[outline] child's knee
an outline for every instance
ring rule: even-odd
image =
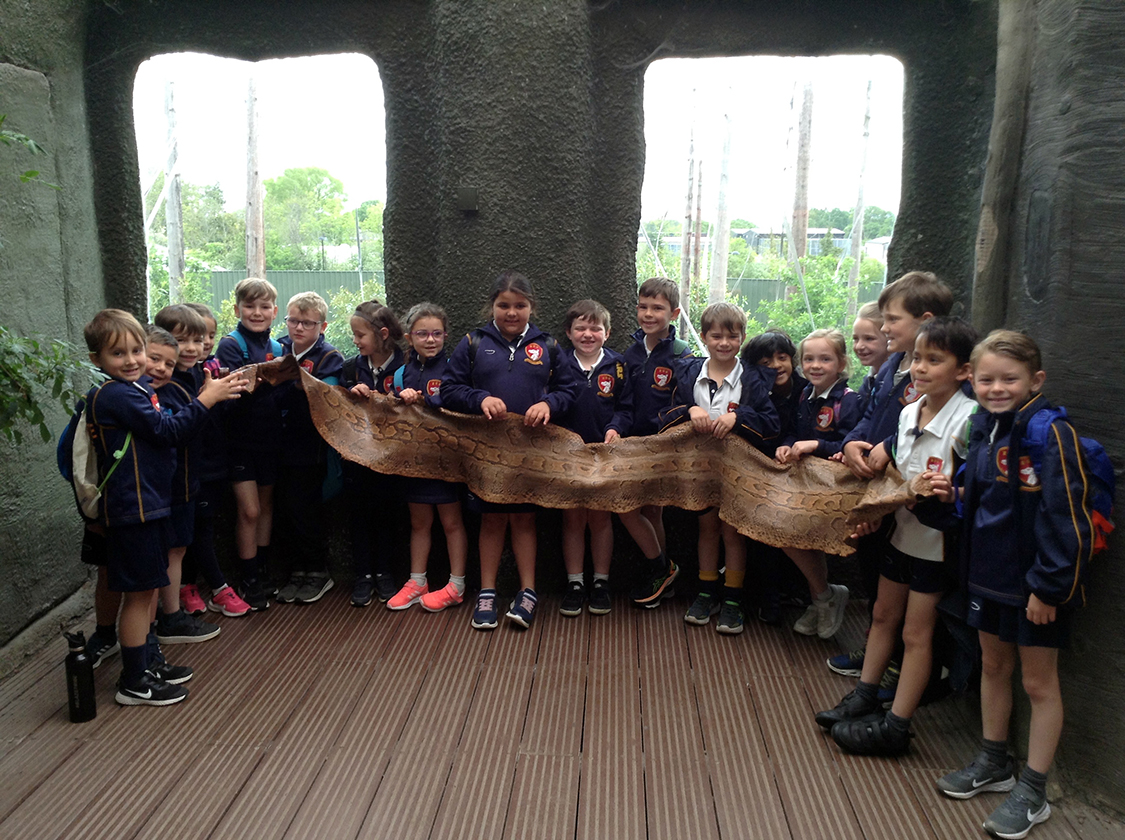
[[[1061,697],[1059,685],[1056,671],[1045,673],[1030,672],[1025,669],[1022,675],[1022,683],[1025,691],[1033,704],[1044,701],[1048,701]]]

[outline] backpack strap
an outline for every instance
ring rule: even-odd
[[[690,346],[688,342],[681,338],[677,338],[672,341],[671,349],[674,357],[678,357],[688,350]]]
[[[271,337],[269,340],[270,348],[271,352],[275,359],[280,359],[283,355],[283,347],[279,342]]]
[[[1061,407],[1045,407],[1036,412],[1028,421],[1022,443],[1024,448],[1032,461],[1032,465],[1037,475],[1041,474],[1042,461],[1046,450],[1051,425],[1057,420],[1068,420],[1065,408]]]
[[[236,328],[227,334],[231,337],[234,338],[240,349],[244,362],[248,364],[250,360],[247,343],[244,336]]]
[[[344,359],[342,373],[344,386],[349,388],[354,386],[357,382],[357,367],[359,356]]]
[[[404,363],[395,370],[393,381],[393,386],[396,394],[404,389],[404,373],[406,365]]]
[[[474,329],[467,334],[468,342],[469,376],[471,382],[477,352],[481,339],[481,331],[478,329]]]

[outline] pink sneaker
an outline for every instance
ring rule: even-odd
[[[411,579],[407,579],[406,583],[402,587],[391,599],[387,601],[387,608],[391,610],[404,610],[420,600],[425,595],[429,593],[428,584],[419,585]]]
[[[204,601],[199,593],[198,587],[192,583],[187,585],[181,586],[179,596],[182,608],[190,615],[200,615],[205,613],[207,609]]]
[[[453,583],[449,582],[446,586],[439,590],[425,594],[420,598],[422,607],[428,612],[437,612],[462,603],[463,595],[459,593]]]
[[[245,615],[251,611],[250,605],[240,598],[231,586],[226,586],[217,593],[213,593],[207,607],[210,611],[217,612],[229,617],[237,617]]]

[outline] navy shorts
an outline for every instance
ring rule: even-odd
[[[173,504],[169,516],[172,531],[170,545],[174,548],[189,547],[193,540],[195,517],[195,502],[189,502],[182,504]]]
[[[249,481],[253,481],[262,486],[270,486],[276,483],[277,479],[280,456],[277,451],[260,451],[232,448],[229,455],[229,480],[234,483]]]
[[[888,542],[885,546],[882,562],[880,568],[880,575],[895,583],[908,585],[911,591],[927,594],[944,593],[954,586],[946,571],[944,562],[927,560],[911,556],[900,551]]]
[[[498,513],[504,514],[513,513],[534,513],[539,511],[540,507],[534,504],[526,503],[517,503],[507,504],[487,502],[469,491],[467,495],[469,510],[479,514]]]
[[[155,521],[106,528],[107,568],[108,590],[116,592],[140,592],[157,589],[170,583],[167,573],[169,548],[172,530],[169,518],[163,518]]]
[[[968,624],[983,632],[998,636],[1001,642],[1027,647],[1040,647],[1064,649],[1069,646],[1070,628],[1072,611],[1067,609],[1056,609],[1056,621],[1041,626],[1027,620],[1025,608],[997,602],[974,595],[969,600]]]
[[[405,477],[401,480],[405,498],[408,503],[437,505],[460,502],[464,489],[464,485],[435,479]]]

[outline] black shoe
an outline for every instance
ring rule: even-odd
[[[779,602],[775,599],[768,599],[759,605],[757,612],[757,619],[763,623],[772,626],[780,625],[781,621],[781,612]]]
[[[742,633],[744,629],[744,619],[742,607],[738,602],[731,600],[723,600],[716,627],[718,633],[726,635],[737,635]]]
[[[562,615],[570,617],[581,615],[583,603],[585,599],[585,589],[582,582],[575,581],[568,583],[567,590],[564,595],[559,610]]]
[[[351,605],[358,607],[366,607],[372,602],[375,591],[375,585],[373,575],[364,575],[357,578],[353,585],[353,590],[351,598]]]
[[[895,729],[888,722],[885,714],[878,717],[846,721],[835,724],[830,731],[835,742],[843,749],[851,753],[862,755],[893,756],[902,755],[908,751],[911,736],[909,732]]]
[[[125,705],[145,705],[164,706],[173,704],[184,700],[188,693],[188,689],[175,685],[169,684],[150,671],[144,671],[136,682],[130,685],[126,685],[123,680],[119,681],[115,699],[118,704]]]
[[[594,615],[602,615],[607,614],[611,611],[612,605],[612,600],[607,580],[595,579],[592,586],[589,597],[588,612]]]
[[[256,579],[244,580],[239,590],[240,597],[250,606],[252,611],[263,611],[269,608],[269,598],[263,588],[261,583]]]
[[[393,576],[388,573],[376,573],[374,576],[374,584],[376,595],[381,603],[385,603],[391,599],[397,593],[398,589],[395,585]]]
[[[150,665],[148,670],[160,679],[171,685],[178,685],[188,682],[193,676],[193,670],[190,666],[176,665],[172,665],[162,658],[159,662]]]
[[[833,709],[819,712],[815,715],[815,722],[824,729],[832,729],[837,723],[856,720],[870,716],[881,711],[881,705],[877,699],[865,699],[858,694],[857,690],[852,690]]]
[[[679,573],[678,565],[670,562],[668,568],[661,571],[639,583],[631,592],[630,597],[637,605],[650,609],[658,606],[663,599],[671,597],[674,593],[673,584]]]
[[[116,636],[112,639],[100,634],[96,628],[86,643],[85,654],[92,660],[92,667],[96,669],[104,659],[120,652],[120,645]]]

